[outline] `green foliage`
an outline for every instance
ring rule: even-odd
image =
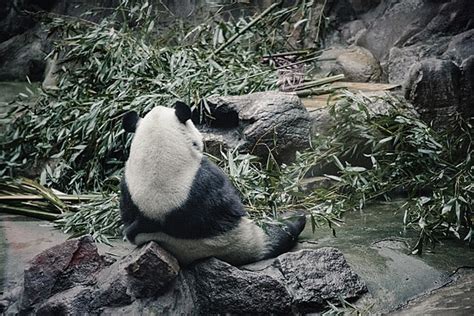
[[[262,64],[262,55],[283,47],[286,42],[285,28],[281,25],[299,11],[301,7],[277,8],[260,20],[249,30],[238,37],[233,44],[223,47],[217,55],[213,52],[239,30],[247,26],[252,18],[243,18],[236,21],[213,18],[195,27],[179,21],[156,34],[154,26],[153,11],[146,1],[141,6],[130,7],[125,1],[112,16],[97,24],[80,19],[66,19],[55,16],[47,16],[51,32],[63,38],[57,42],[51,56],[60,56],[59,79],[55,90],[42,91],[37,102],[33,103],[19,99],[10,115],[13,119],[5,134],[4,149],[1,155],[1,175],[15,175],[22,171],[44,168],[41,178],[41,183],[66,192],[102,191],[109,192],[114,189],[122,169],[130,139],[123,131],[120,123],[123,113],[132,109],[144,114],[157,105],[171,106],[177,98],[193,105],[202,105],[200,114],[205,115],[206,105],[205,98],[211,95],[236,95],[275,89],[277,78],[272,64]]]

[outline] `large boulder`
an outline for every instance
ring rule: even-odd
[[[435,59],[427,59],[415,64],[410,70],[410,74],[405,86],[405,98],[414,104],[414,106],[421,110],[430,110],[442,108],[458,107],[460,103],[461,91],[461,71],[458,66],[451,61]]]
[[[327,306],[327,302],[331,302],[337,304],[341,298],[348,300],[357,298],[368,290],[365,285],[350,267],[341,252],[334,248],[327,247],[316,250],[303,250],[283,254],[273,260],[270,265],[263,267],[264,263],[258,263],[246,266],[243,269],[258,271],[273,277],[282,283],[292,298],[292,310],[302,313],[308,313],[322,310]]]
[[[38,81],[42,80],[46,64],[45,59],[47,53],[46,34],[37,28],[36,30],[31,30],[19,35],[17,35],[4,42],[0,43],[0,81],[26,81],[27,76],[32,81]]]
[[[296,151],[307,148],[309,141],[311,122],[309,114],[297,96],[289,93],[275,92],[261,92],[240,96],[211,97],[207,100],[213,119],[208,120],[206,124],[197,124],[203,136],[207,152],[218,156],[221,150],[236,148],[244,152],[249,152],[257,156],[267,157],[270,149],[278,161],[288,162],[294,158]]]
[[[376,82],[381,79],[382,71],[379,63],[372,54],[371,52],[364,48],[355,46],[347,49],[338,56],[336,60],[335,73],[341,73],[345,75],[345,80],[357,82]]]
[[[187,273],[187,277],[194,279],[196,297],[200,305],[201,311],[206,314],[225,314],[229,313],[233,314],[278,313],[289,313],[291,309],[292,298],[282,282],[275,278],[266,274],[242,270],[237,268],[217,259],[212,258],[193,266]]]
[[[106,259],[98,254],[96,245],[90,236],[86,236],[78,239],[70,240],[46,250],[36,256],[25,270],[24,275],[24,289],[21,302],[22,309],[28,310],[33,305],[44,300],[52,295],[78,285],[87,285],[93,283],[93,274],[101,269],[109,263]]]
[[[461,84],[462,94],[461,100],[460,111],[466,118],[474,118],[474,54],[465,60],[464,60],[461,66],[462,74]]]

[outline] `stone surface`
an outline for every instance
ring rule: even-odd
[[[292,305],[293,311],[297,311],[301,313],[320,311],[326,307],[327,301],[332,302],[337,304],[341,298],[348,300],[359,297],[368,290],[365,285],[360,279],[358,275],[353,272],[341,252],[334,248],[327,247],[316,250],[302,250],[295,252],[285,253],[274,259],[272,263],[263,268],[261,263],[249,265],[244,267],[245,269],[258,271],[272,276],[283,284],[292,297]]]
[[[42,79],[46,64],[44,59],[47,51],[45,40],[46,40],[46,34],[37,29],[33,29],[19,35],[17,35],[4,42],[0,43],[0,81],[13,81],[17,80],[22,81],[26,81],[27,76],[32,81],[40,81]]]
[[[89,302],[91,301],[92,295],[90,289],[82,286],[78,286],[62,292],[58,293],[47,300],[42,304],[39,307],[33,314],[40,316],[59,315],[83,315],[88,313],[89,309]]]
[[[428,59],[415,64],[410,70],[410,74],[405,86],[405,98],[411,102],[415,107],[428,110],[432,109],[454,107],[459,106],[461,93],[461,71],[457,65],[450,61],[435,59]]]
[[[207,152],[219,156],[221,146],[224,150],[237,147],[242,151],[248,152],[261,157],[267,157],[270,149],[278,161],[291,161],[294,157],[296,151],[305,148],[309,145],[309,140],[311,121],[308,113],[297,96],[289,93],[273,92],[262,92],[239,96],[215,97],[208,98],[208,103],[215,120],[210,121],[208,125],[197,125],[203,135]]]
[[[89,309],[94,310],[106,307],[120,307],[129,305],[136,300],[144,298],[155,297],[165,293],[168,289],[171,283],[178,275],[180,268],[176,259],[160,247],[155,242],[151,242],[140,248],[137,248],[130,254],[119,260],[99,273],[96,278],[96,286],[92,289],[95,293],[89,303]]]
[[[400,310],[393,313],[393,315],[403,315],[407,316],[416,315],[474,315],[474,305],[471,300],[474,296],[474,273],[470,272],[471,273],[461,273],[458,277],[458,279],[448,286],[439,288],[428,295],[423,296],[411,301],[404,307]]]
[[[265,274],[241,270],[217,259],[212,258],[195,265],[187,272],[187,276],[194,278],[196,295],[201,311],[205,314],[229,313],[234,314],[277,313],[275,314],[289,313],[292,300],[290,295],[283,284],[276,279]]]
[[[460,63],[464,60],[474,55],[474,29],[472,29],[454,36],[452,38],[449,43],[447,48],[443,55]]]
[[[347,43],[352,44],[356,42],[360,36],[367,31],[365,24],[362,20],[355,20],[350,22],[349,22],[343,26],[342,25],[341,34],[343,38]]]
[[[341,297],[347,300],[356,298],[367,291],[365,284],[361,281],[358,275],[354,273],[341,252],[334,248],[322,248],[317,251],[307,250],[303,250],[298,252],[283,254],[275,260],[274,266],[278,267],[283,276],[286,285],[293,297],[294,303],[299,311],[311,311],[325,306],[327,301],[331,301],[336,304]]]
[[[96,245],[90,236],[86,236],[81,238],[67,241],[62,244],[53,247],[37,255],[31,262],[29,266],[25,269],[23,290],[21,306],[26,309],[58,292],[68,289],[78,284],[89,284],[92,279],[92,274],[102,268],[106,263],[102,257],[98,254]]]
[[[462,72],[461,87],[462,92],[460,109],[461,113],[463,113],[465,117],[469,118],[474,116],[474,55],[473,55],[462,62],[461,68]]]
[[[370,82],[368,81],[376,82],[380,80],[382,73],[380,65],[371,52],[364,48],[355,46],[347,49],[338,56],[336,62],[335,73],[343,73],[345,76],[345,80],[357,82]]]

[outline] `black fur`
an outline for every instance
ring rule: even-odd
[[[271,245],[268,251],[265,255],[265,258],[270,258],[275,257],[283,253],[288,251],[296,245],[299,235],[304,228],[306,223],[306,219],[305,215],[300,215],[295,218],[284,220],[279,223],[271,222],[273,223],[264,224],[263,228],[271,241]]]
[[[192,115],[190,107],[184,103],[180,101],[177,101],[175,104],[175,111],[176,115],[181,123],[184,123],[191,118]]]
[[[217,236],[229,231],[237,226],[241,217],[246,215],[242,204],[234,188],[220,169],[204,157],[201,161],[201,165],[194,180],[187,200],[181,207],[171,210],[162,222],[147,218],[141,213],[131,198],[125,179],[122,179],[120,208],[127,238],[132,242],[138,233],[163,232],[173,237],[189,239],[197,239]]]
[[[122,124],[125,131],[128,132],[132,133],[136,131],[137,124],[140,119],[139,115],[134,111],[130,111],[125,114],[122,119]]]

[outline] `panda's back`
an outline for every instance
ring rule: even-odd
[[[121,205],[122,219],[125,225],[125,231],[128,239],[132,241],[138,232],[162,232],[175,238],[192,239],[198,239],[219,236],[235,228],[238,224],[241,217],[246,215],[242,203],[234,188],[220,169],[207,159],[203,157],[186,199],[183,204],[166,212],[164,219],[159,220],[148,217],[137,207],[137,203],[130,194],[127,182],[123,179],[121,188],[122,192]]]

